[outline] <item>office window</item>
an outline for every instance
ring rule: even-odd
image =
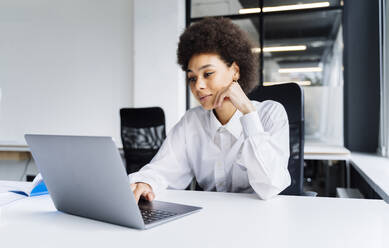
[[[379,146],[378,151],[381,155],[389,158],[389,62],[389,25],[389,6],[388,1],[384,0],[380,1],[381,6],[380,17],[380,48],[381,52],[380,63],[380,70],[381,74],[380,83],[381,81],[380,88],[381,93],[380,106],[380,129]]]
[[[285,11],[289,10],[304,9],[311,9],[323,7],[328,7],[339,6],[343,5],[343,1],[339,0],[263,0],[264,6],[264,12],[280,11],[284,10]]]
[[[262,0],[264,1],[258,0],[190,0],[190,18],[196,18],[210,16],[231,16],[240,14],[244,14],[257,13],[261,12],[261,2],[263,2],[263,12],[267,13],[271,12],[284,11],[299,10],[320,8],[327,7],[332,7],[339,6],[343,5],[343,1],[337,0],[328,0],[330,1],[322,0]]]
[[[335,10],[300,13],[281,13],[264,16],[264,62],[263,73],[264,77],[263,86],[290,82],[296,82],[301,85],[304,90],[305,100],[305,135],[306,139],[332,144],[343,145],[343,84],[342,61],[343,47],[341,21],[341,10]]]
[[[238,12],[245,8],[255,9],[259,8],[259,0],[245,0],[241,1],[237,0],[191,0],[191,18],[194,18],[210,16],[217,16],[236,15],[240,13]]]
[[[224,16],[230,18],[250,35],[256,46],[255,52],[259,53],[260,61],[260,79],[259,84],[264,86],[289,82],[297,82],[303,87],[305,98],[305,135],[306,139],[332,144],[343,145],[343,54],[342,11],[343,1],[337,0],[325,1],[321,0],[264,0],[216,1],[193,0],[188,2],[190,8],[188,23],[194,22],[206,16]],[[195,100],[187,97],[191,107],[198,105]]]

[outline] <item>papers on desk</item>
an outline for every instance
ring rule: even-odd
[[[0,193],[0,207],[1,207],[15,201],[26,197],[22,195],[10,192],[2,192],[4,193]]]
[[[0,181],[0,207],[14,201],[25,197],[41,195],[48,194],[47,189],[40,174],[31,182],[8,181]]]

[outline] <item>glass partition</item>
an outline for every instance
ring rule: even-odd
[[[343,1],[339,0],[326,1],[322,0],[229,0],[222,1],[217,0],[191,0],[190,5],[190,12],[189,23],[207,16],[226,16],[248,33],[255,45],[253,52],[259,53],[260,57],[259,69],[262,79],[258,83],[264,86],[292,82],[300,84],[304,91],[305,97],[305,136],[306,140],[320,141],[329,144],[343,145],[343,54],[342,11]],[[188,95],[189,106],[193,107],[198,105],[197,101]]]
[[[290,82],[295,82],[301,85],[304,90],[305,100],[305,139],[323,142],[329,144],[343,145],[343,56],[343,46],[340,9],[322,12],[294,13],[282,13],[264,16],[264,52],[263,56],[264,64],[263,73],[265,86]]]

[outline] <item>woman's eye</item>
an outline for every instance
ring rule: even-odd
[[[206,78],[213,74],[213,72],[207,72],[205,73],[204,74],[205,79]]]
[[[187,79],[188,83],[195,82],[196,81],[195,77],[190,77]]]

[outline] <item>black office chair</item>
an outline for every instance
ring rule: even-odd
[[[121,137],[123,145],[124,156],[126,161],[126,169],[128,174],[135,172],[151,161],[159,149],[166,137],[165,122],[165,118],[164,111],[159,107],[152,107],[148,108],[126,108],[120,109],[121,125]]]
[[[260,101],[271,100],[277,101],[283,105],[287,113],[289,121],[290,137],[290,155],[288,167],[291,177],[291,185],[279,194],[289,195],[293,195],[316,196],[316,192],[304,192],[303,188],[304,172],[304,102],[303,91],[299,85],[295,83],[287,83],[273,86],[260,86],[254,89],[249,93],[248,97],[252,100]]]

